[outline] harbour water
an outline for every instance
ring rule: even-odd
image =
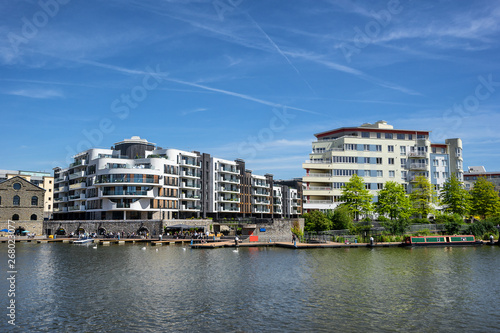
[[[500,246],[475,247],[318,249],[300,250],[276,248],[229,248],[198,250],[183,246],[146,247],[142,245],[82,246],[67,244],[43,244],[17,243],[16,248],[16,328],[7,323],[7,245],[0,243],[0,259],[3,277],[0,284],[2,316],[0,331],[32,332],[37,331],[94,332],[180,332],[332,332],[344,330],[386,332],[475,332],[498,331],[500,324]]]

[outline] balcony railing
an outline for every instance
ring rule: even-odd
[[[415,152],[411,152],[407,155],[410,157],[426,157],[427,153],[424,151],[417,151]]]
[[[309,173],[311,174],[306,174],[304,177],[332,177],[332,174],[328,173]]]
[[[105,196],[122,196],[120,195],[127,196],[146,196],[148,195],[148,191],[104,191],[102,195]]]
[[[412,170],[424,170],[428,168],[428,164],[424,163],[411,163],[409,169]]]

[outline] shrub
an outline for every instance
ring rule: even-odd
[[[386,222],[391,220],[387,217],[383,215],[379,215],[377,219],[380,222]]]
[[[430,223],[428,219],[426,218],[415,218],[411,220],[411,223],[414,224],[428,224]]]
[[[414,234],[417,236],[428,236],[435,235],[428,229],[422,229],[420,230]]]

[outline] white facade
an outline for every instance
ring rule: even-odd
[[[309,159],[302,165],[307,174],[302,178],[305,185],[303,206],[305,211],[334,209],[339,203],[343,185],[355,174],[363,178],[365,182],[365,186],[377,201],[377,193],[387,181],[394,181],[404,185],[408,192],[411,192],[411,186],[419,175],[427,177],[438,190],[453,171],[461,178],[463,173],[461,169],[462,153],[461,139],[448,139],[445,144],[432,144],[429,140],[429,132],[410,130],[397,130],[383,120],[373,124],[364,124],[359,127],[341,128],[315,135],[318,140],[312,143],[312,152]]]

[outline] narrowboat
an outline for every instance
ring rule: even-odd
[[[451,246],[456,245],[460,246],[471,245],[481,245],[484,243],[481,241],[475,240],[475,237],[472,235],[444,235],[442,236],[410,236],[406,237],[402,245],[405,246]]]

